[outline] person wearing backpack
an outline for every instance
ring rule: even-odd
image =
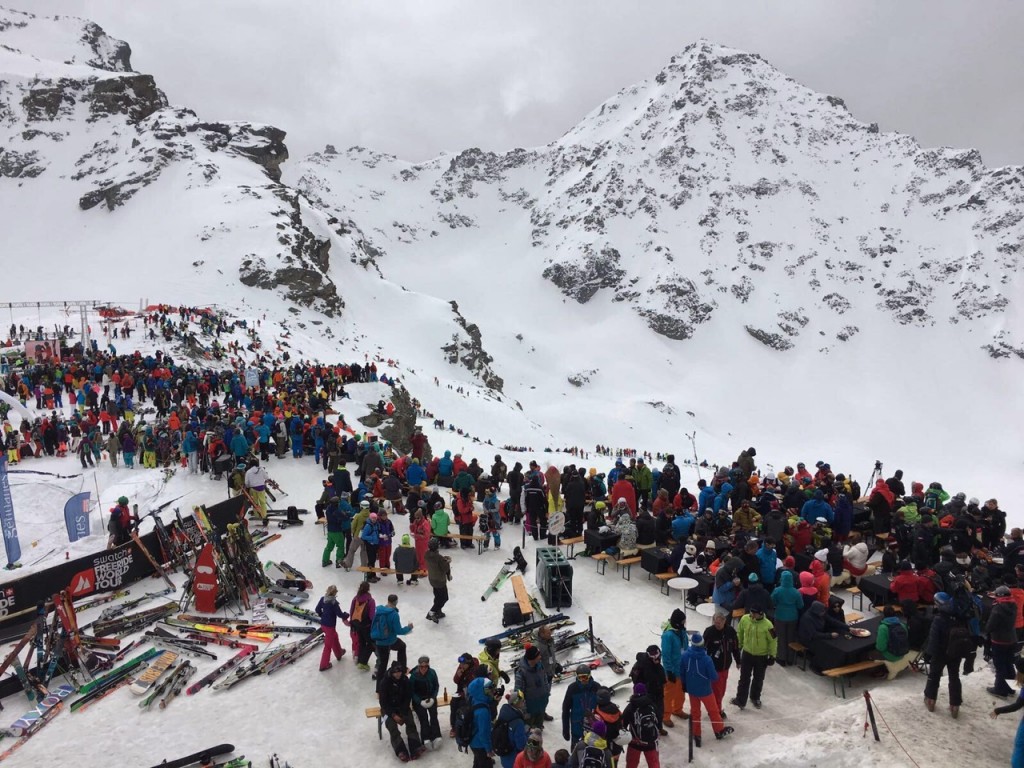
[[[506,696],[506,702],[501,707],[492,728],[491,739],[492,749],[495,755],[499,757],[502,768],[513,768],[516,757],[526,745],[527,739],[527,734],[524,716],[526,701],[522,691],[516,690]]]
[[[622,714],[622,720],[631,737],[626,750],[626,768],[637,768],[641,754],[645,758],[648,768],[660,768],[660,758],[658,750],[658,738],[660,734],[660,722],[654,705],[648,696],[646,685],[642,683],[634,683],[633,694]]]
[[[374,599],[370,593],[370,583],[362,580],[359,584],[357,591],[350,604],[350,637],[357,668],[363,671],[369,671],[368,660],[375,647],[370,638],[370,631],[376,611],[376,605]]]
[[[929,712],[934,712],[939,685],[944,670],[948,673],[949,703],[951,715],[957,718],[962,701],[962,689],[959,673],[960,661],[968,654],[967,645],[971,645],[970,650],[974,650],[973,642],[963,620],[956,614],[951,596],[943,591],[935,594],[936,609],[924,651],[929,663],[929,673],[924,692],[924,703]]]
[[[462,712],[469,712],[470,734],[466,734],[466,727],[460,728],[457,717],[456,734],[457,743],[463,741],[469,735],[467,745],[474,755],[473,768],[492,768],[494,755],[492,743],[492,722],[491,709],[495,687],[487,676],[475,678],[467,687],[468,705],[464,706]]]
[[[370,639],[375,643],[378,660],[376,676],[378,680],[384,674],[392,648],[396,649],[398,661],[403,669],[407,669],[406,645],[400,636],[408,634],[413,630],[413,623],[402,626],[397,606],[398,600],[398,595],[390,594],[387,599],[387,605],[377,608],[370,630]]]
[[[598,719],[593,721],[589,729],[575,746],[569,764],[571,768],[612,768],[612,755],[607,737],[607,729],[604,721]]]
[[[405,667],[400,661],[394,661],[386,674],[378,682],[378,696],[381,713],[390,736],[391,744],[397,757],[404,763],[418,758],[427,750],[421,743],[411,708],[411,684],[405,673]],[[400,726],[405,726],[407,746],[402,737]]]
[[[893,606],[889,605],[883,609],[883,619],[879,626],[876,638],[875,651],[871,656],[882,660],[888,671],[888,680],[893,680],[904,669],[910,664],[908,656],[910,648],[908,625],[901,620],[896,614]]]
[[[457,668],[453,676],[453,682],[457,688],[450,704],[450,738],[456,738],[456,714],[468,701],[466,690],[470,682],[476,678],[476,673],[480,663],[472,654],[465,652],[459,656]]]

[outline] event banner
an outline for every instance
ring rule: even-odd
[[[8,567],[13,567],[21,557],[21,550],[17,530],[7,468],[7,454],[3,450],[0,454],[0,521],[8,563]]]
[[[134,541],[111,550],[104,550],[69,561],[62,561],[54,567],[32,573],[0,585],[3,599],[0,603],[0,634],[14,634],[15,628],[33,622],[37,603],[49,601],[55,593],[68,589],[75,601],[92,594],[120,590],[141,579],[154,574],[150,561],[142,555]],[[160,547],[156,532],[149,532],[141,537],[142,542],[155,557],[160,558]]]
[[[91,492],[85,491],[70,498],[66,503],[64,509],[64,515],[68,534],[69,542],[74,542],[90,535],[89,505]]]

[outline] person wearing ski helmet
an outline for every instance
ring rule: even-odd
[[[601,686],[592,678],[590,666],[581,663],[576,669],[574,681],[567,687],[562,708],[562,734],[564,739],[569,742],[573,750],[584,735],[584,722],[594,710],[597,704],[597,692]]]
[[[137,515],[133,513],[129,506],[129,500],[126,496],[122,496],[117,499],[117,504],[110,509],[110,518],[108,524],[108,532],[110,536],[108,540],[108,549],[112,549],[128,542],[131,537],[131,532],[138,528],[139,520]]]
[[[447,583],[452,580],[451,563],[451,558],[440,553],[440,539],[433,537],[428,541],[428,549],[424,557],[428,581],[433,591],[433,603],[426,618],[437,623],[444,617],[443,608],[449,598]]]
[[[664,699],[664,691],[667,681],[666,671],[663,665],[661,650],[657,645],[649,645],[645,652],[636,653],[636,662],[630,673],[630,677],[636,682],[641,682],[645,684],[648,695],[657,712],[658,719],[662,722],[662,726],[659,730],[661,735],[667,735],[667,731],[664,727],[665,712]]]

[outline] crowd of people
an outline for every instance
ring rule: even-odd
[[[1006,541],[1006,516],[994,498],[983,503],[962,493],[948,494],[939,482],[904,484],[901,471],[872,483],[864,495],[856,481],[822,461],[761,475],[753,447],[692,488],[684,487],[672,453],[655,469],[649,452],[622,454],[605,472],[570,463],[560,469],[533,461],[507,466],[500,453],[487,462],[447,451],[431,456],[426,435],[416,429],[407,454],[350,428],[329,406],[343,396],[345,383],[378,380],[375,363],[262,365],[254,384],[239,370],[205,368],[158,353],[123,355],[79,348],[76,354],[4,375],[3,391],[50,415],[2,425],[9,460],[76,453],[85,469],[105,457],[114,466],[183,467],[227,479],[232,492],[247,495],[258,517],[266,518],[266,463],[271,456],[313,460],[327,473],[317,511],[328,530],[323,566],[381,568],[415,584],[424,573],[435,595],[427,620],[442,621],[452,572],[445,548],[473,546],[473,534],[500,548],[502,526],[522,523],[534,540],[552,543],[593,531],[618,534],[606,553],[624,557],[655,544],[670,545],[673,571],[714,576],[715,617],[704,633],[686,632],[684,611],[675,611],[665,623],[661,644],[637,652],[630,700],[622,713],[582,665],[565,691],[561,712],[562,735],[571,748],[549,756],[544,747],[552,678],[560,670],[549,631],[533,637],[517,669],[502,669],[500,644],[488,643],[479,655],[461,654],[452,678],[455,689],[449,735],[466,728],[475,768],[491,765],[496,755],[506,768],[553,765],[610,766],[624,751],[630,768],[642,757],[657,767],[659,743],[679,717],[691,719],[700,746],[702,709],[717,739],[729,735],[726,686],[733,664],[740,678],[729,706],[760,708],[767,668],[794,663],[789,641],[849,630],[832,588],[865,574],[872,546],[885,548],[881,566],[895,576],[875,652],[897,675],[913,645],[929,668],[924,705],[934,710],[940,677],[948,676],[951,714],[956,717],[961,702],[958,672],[981,652],[994,663],[993,697],[1010,697],[1024,628],[1024,534],[1014,528]],[[321,671],[343,656],[336,622],[349,626],[354,662],[367,673],[374,653],[377,693],[396,756],[407,761],[442,743],[437,711],[439,677],[424,654],[410,670],[405,640],[414,624],[401,622],[396,593],[378,607],[370,591],[381,576],[369,571],[344,611],[333,587],[317,607],[326,632]],[[134,525],[125,500],[112,511],[125,531]],[[392,517],[409,515],[409,534],[399,537]],[[738,606],[745,611],[735,628],[730,617]],[[112,529],[111,546],[123,542],[124,534]],[[216,334],[219,321],[207,318],[207,330]]]

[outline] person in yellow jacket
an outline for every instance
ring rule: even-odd
[[[736,695],[730,703],[742,710],[746,705],[748,697],[756,709],[761,709],[761,696],[766,668],[774,664],[777,651],[777,640],[773,625],[765,616],[760,607],[755,607],[742,617],[737,628],[738,644],[742,654],[740,666],[740,676]]]

